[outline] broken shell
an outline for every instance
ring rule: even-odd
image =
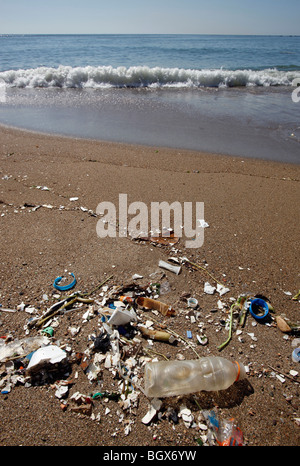
[[[276,320],[277,326],[282,332],[286,333],[291,332],[291,328],[290,327],[286,322],[281,316],[276,316]]]

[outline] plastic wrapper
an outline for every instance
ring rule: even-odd
[[[243,434],[241,430],[238,426],[237,422],[234,418],[226,419],[220,419],[214,411],[206,411],[203,413],[206,418],[208,423],[208,427],[210,428],[214,435],[216,441],[219,446],[243,446]]]

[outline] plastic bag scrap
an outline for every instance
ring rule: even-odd
[[[242,432],[238,426],[237,422],[234,418],[226,419],[219,419],[216,414],[213,410],[209,411],[203,411],[203,415],[207,420],[207,424],[210,429],[214,435],[216,441],[218,445],[223,446],[243,446],[243,436]]]
[[[46,336],[37,336],[33,337],[29,337],[21,340],[14,340],[10,342],[6,343],[0,347],[0,362],[5,362],[10,359],[14,359],[17,357],[21,357],[25,356],[34,351],[38,349],[39,347],[48,345],[50,341]]]
[[[109,336],[107,333],[103,332],[102,332],[95,338],[94,343],[94,349],[99,351],[105,353],[109,350],[111,345]]]

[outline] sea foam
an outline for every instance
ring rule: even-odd
[[[120,88],[124,87],[137,88],[166,88],[179,87],[183,88],[204,87],[277,86],[291,86],[294,79],[300,77],[300,71],[284,71],[275,69],[253,70],[249,69],[241,70],[209,69],[198,70],[194,69],[169,68],[140,66],[124,67],[98,66],[74,67],[62,65],[56,68],[42,67],[26,69],[11,70],[0,72],[0,76],[5,82],[8,87],[27,88],[100,88],[115,87]]]

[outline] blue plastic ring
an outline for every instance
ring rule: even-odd
[[[75,276],[72,272],[71,274],[74,278],[73,282],[67,285],[63,286],[59,286],[58,283],[61,281],[62,277],[58,277],[55,279],[53,284],[54,288],[55,288],[60,291],[64,291],[69,290],[75,286],[76,282]]]
[[[255,319],[260,320],[264,319],[268,314],[269,312],[269,307],[266,301],[263,300],[259,298],[256,298],[251,301],[249,310],[251,314]],[[258,315],[255,311],[255,306],[259,306],[263,308],[265,312],[264,313],[263,315]]]

